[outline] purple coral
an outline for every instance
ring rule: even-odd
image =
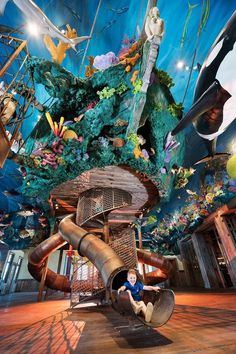
[[[104,55],[97,56],[94,58],[94,62],[93,65],[96,69],[100,70],[104,70],[115,64],[119,63],[119,59],[113,52],[109,52]]]

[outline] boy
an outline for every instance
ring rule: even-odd
[[[135,270],[133,269],[129,269],[127,275],[127,279],[128,281],[124,283],[125,284],[118,289],[118,294],[122,291],[127,291],[129,295],[130,301],[133,309],[136,315],[137,314],[142,313],[145,319],[145,322],[150,322],[151,320],[153,309],[153,304],[150,302],[148,302],[147,307],[143,301],[141,301],[141,297],[139,293],[141,290],[145,290],[152,291],[150,290],[159,291],[161,287],[155,286],[151,286],[143,285],[141,282],[137,281],[137,275]]]

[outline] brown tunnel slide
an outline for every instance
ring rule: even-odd
[[[123,314],[134,314],[125,295],[117,300],[117,296],[113,295],[119,287],[123,284],[126,279],[127,273],[127,268],[121,258],[116,254],[112,248],[96,236],[88,232],[73,222],[73,215],[69,215],[62,220],[59,225],[59,232],[55,234],[37,246],[29,256],[28,269],[30,273],[36,280],[40,281],[43,273],[44,263],[48,256],[67,242],[83,256],[87,257],[96,267],[100,273],[106,288],[110,294],[110,299],[114,309]],[[173,312],[174,304],[174,293],[170,290],[163,290],[157,294],[152,294],[155,298],[147,298],[147,301],[151,301],[155,303],[153,320],[148,325],[155,327],[162,325],[167,322]],[[162,275],[161,279],[167,277],[170,267],[168,261],[162,257],[150,252],[138,250],[138,258],[141,262],[155,266],[159,268]],[[70,282],[67,277],[56,273],[48,268],[45,280],[45,285],[51,289],[60,290],[64,292],[70,292]],[[147,280],[149,284],[153,283],[154,277],[157,284],[158,280],[154,274],[147,274]]]

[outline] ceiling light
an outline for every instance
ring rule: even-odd
[[[39,26],[35,23],[33,22],[29,22],[27,25],[27,29],[30,34],[31,35],[36,37],[39,36],[40,32]]]
[[[178,61],[176,64],[177,69],[183,69],[185,65],[184,61]]]

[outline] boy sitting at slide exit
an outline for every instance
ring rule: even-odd
[[[153,290],[158,292],[161,288],[157,286],[150,286],[144,285],[139,281],[137,281],[137,274],[135,270],[136,269],[129,269],[127,275],[127,281],[118,290],[118,294],[122,291],[127,291],[129,295],[130,301],[135,314],[139,314],[140,313],[144,316],[145,320],[145,322],[150,322],[151,320],[152,315],[153,311],[153,304],[150,302],[148,302],[147,307],[143,301],[141,301],[141,297],[139,293],[142,290],[146,290],[151,291]]]

